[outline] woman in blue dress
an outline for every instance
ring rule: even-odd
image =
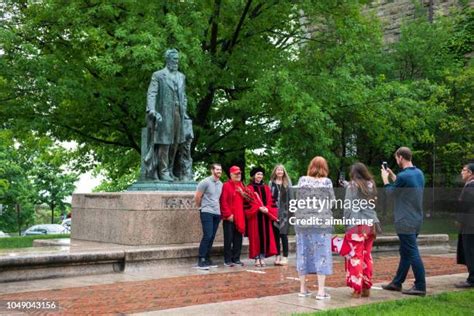
[[[326,276],[332,274],[332,269],[333,265],[331,247],[332,225],[326,221],[332,219],[332,212],[331,207],[335,199],[333,187],[332,183],[328,176],[329,171],[327,161],[322,157],[318,156],[313,158],[308,167],[307,175],[300,178],[298,182],[297,196],[296,197],[299,201],[303,200],[308,202],[303,208],[299,204],[295,214],[296,250],[297,261],[296,265],[300,280],[300,291],[299,296],[303,297],[310,296],[306,283],[305,277],[309,274],[317,274],[318,284],[318,290],[316,298],[320,300],[329,299],[330,295],[325,290],[325,280]]]

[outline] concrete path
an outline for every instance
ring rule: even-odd
[[[381,289],[381,283],[374,285],[371,297],[367,298],[355,299],[350,297],[351,290],[347,287],[329,288],[327,292],[331,294],[331,299],[326,301],[318,301],[314,297],[302,298],[298,297],[296,293],[274,296],[208,304],[191,306],[158,311],[133,314],[142,316],[163,315],[247,315],[290,315],[294,313],[300,313],[320,311],[346,307],[351,307],[380,302],[409,298],[414,297],[395,292],[385,291]],[[428,295],[432,295],[450,291],[457,291],[453,284],[466,279],[467,273],[459,274],[427,277],[427,289]],[[410,284],[411,280],[406,283]]]

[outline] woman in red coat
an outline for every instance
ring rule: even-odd
[[[255,266],[265,266],[264,258],[276,255],[277,251],[272,227],[273,223],[278,217],[278,211],[272,197],[271,191],[268,185],[263,184],[264,169],[258,167],[252,169],[250,173],[251,178],[251,182],[247,187],[247,191],[251,198],[245,199],[244,209],[246,220],[247,235],[249,240],[249,257],[255,260]]]

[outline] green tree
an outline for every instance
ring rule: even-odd
[[[467,7],[447,17],[438,17],[433,23],[420,19],[407,23],[402,29],[402,36],[399,43],[395,44],[393,53],[389,55],[395,61],[393,65],[393,74],[405,83],[420,85],[421,82],[425,82],[425,95],[430,98],[425,105],[426,113],[431,116],[435,114],[430,124],[424,126],[425,131],[418,131],[419,139],[413,143],[418,149],[421,160],[418,164],[427,171],[431,183],[440,186],[453,184],[462,164],[474,158],[473,154],[474,150],[473,144],[474,134],[472,130],[473,122],[470,108],[474,103],[474,91],[472,83],[474,79],[474,69],[472,59],[469,55],[474,44],[474,9]],[[431,111],[438,111],[437,115]]]
[[[2,213],[0,216],[0,230],[10,232],[16,231],[20,233],[25,226],[33,223],[34,219],[33,188],[28,178],[26,170],[23,167],[18,152],[14,147],[14,143],[11,131],[0,130],[0,204],[2,204]]]
[[[79,145],[75,155],[77,169],[95,168],[107,177],[102,189],[122,189],[136,176],[139,165],[140,130],[144,123],[145,94],[152,72],[163,66],[163,51],[172,46],[181,51],[180,67],[187,76],[189,111],[195,125],[193,157],[198,164],[220,161],[225,168],[232,164],[263,164],[269,169],[277,162],[285,162],[294,177],[303,174],[309,161],[316,154],[328,157],[333,176],[357,159],[376,167],[400,145],[415,147],[422,169],[432,172],[436,159],[450,162],[442,170],[452,172],[456,158],[468,158],[473,135],[462,130],[472,129],[472,121],[466,118],[472,106],[472,67],[463,56],[472,51],[472,9],[465,8],[449,17],[437,17],[430,24],[425,17],[404,22],[399,42],[389,47],[383,45],[381,25],[375,16],[361,14],[361,6],[368,1],[197,1],[138,2],[125,0],[99,1],[69,1],[66,7],[62,1],[23,2],[7,0],[0,4],[2,24],[0,28],[0,110],[4,127],[13,128],[18,135],[31,131],[61,141],[76,141]]]
[[[2,66],[4,113],[20,127],[32,129],[64,141],[77,140],[81,156],[90,155],[103,166],[113,180],[138,168],[140,131],[144,116],[145,92],[152,72],[163,66],[163,52],[172,45],[181,51],[181,67],[187,76],[190,113],[195,122],[194,160],[199,161],[245,162],[245,150],[273,147],[280,131],[279,118],[294,117],[293,110],[303,112],[315,102],[292,81],[300,76],[293,74],[288,78],[289,66],[299,45],[307,40],[305,27],[314,22],[302,19],[301,10],[312,16],[327,16],[338,25],[361,6],[355,2],[322,1],[315,4],[311,1],[274,1],[266,2],[240,1],[194,1],[137,3],[132,1],[87,2],[81,1],[70,1],[67,6],[56,0],[47,0],[39,2],[4,1],[2,8],[5,13],[0,36],[4,55],[0,58]],[[288,126],[293,122],[286,120],[280,124]],[[321,111],[311,109],[317,116]]]
[[[36,195],[36,204],[44,204],[48,206],[51,211],[51,223],[55,223],[55,211],[59,211],[61,215],[65,215],[66,209],[70,207],[70,203],[66,202],[66,198],[71,196],[75,188],[75,183],[78,179],[78,175],[74,172],[69,171],[65,168],[64,159],[67,155],[64,149],[60,147],[53,147],[41,153],[32,163],[32,168],[29,172]]]
[[[78,178],[77,173],[70,170],[69,165],[70,158],[66,150],[49,139],[35,136],[31,133],[20,140],[16,139],[11,131],[4,129],[0,131],[0,181],[2,185],[0,193],[0,203],[5,206],[5,211],[0,220],[0,225],[6,230],[11,231],[18,228],[19,232],[23,226],[33,224],[35,220],[35,206],[44,204],[48,206],[51,211],[51,223],[54,223],[54,210],[64,213],[69,204],[65,201],[67,197],[71,196]],[[18,214],[17,204],[20,209]]]

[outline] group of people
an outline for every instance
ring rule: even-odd
[[[242,177],[240,167],[232,166],[229,170],[230,179],[224,184],[219,180],[222,174],[222,166],[216,163],[211,165],[211,175],[203,180],[198,184],[195,196],[195,201],[200,210],[200,214],[203,231],[203,235],[199,249],[198,269],[208,269],[215,266],[210,257],[210,252],[221,218],[223,222],[224,242],[224,266],[244,265],[240,260],[243,236],[247,236],[249,240],[249,257],[255,260],[255,266],[260,267],[266,266],[265,258],[276,256],[274,265],[288,265],[288,243],[289,219],[288,208],[289,190],[291,182],[283,165],[276,165],[270,177],[270,183],[266,185],[263,181],[265,170],[259,167],[253,168],[250,172],[251,182],[246,186],[241,182]]]
[[[331,298],[325,288],[325,277],[333,273],[332,252],[338,252],[345,257],[346,283],[353,291],[351,295],[355,298],[370,296],[373,271],[372,246],[380,227],[376,209],[365,203],[366,207],[351,209],[352,203],[344,203],[344,218],[371,221],[371,225],[347,225],[344,238],[333,236],[332,226],[327,224],[313,225],[298,224],[313,216],[323,219],[333,218],[331,203],[321,203],[319,208],[302,208],[293,214],[288,208],[292,188],[291,181],[283,165],[276,165],[267,184],[263,180],[266,171],[259,167],[250,170],[250,183],[245,186],[241,180],[241,169],[235,165],[229,169],[230,179],[224,184],[219,180],[222,174],[221,164],[212,164],[211,169],[212,175],[198,184],[195,201],[200,210],[203,235],[199,249],[198,269],[208,269],[216,266],[210,258],[210,252],[221,219],[223,220],[224,240],[224,266],[244,265],[240,260],[243,236],[247,236],[249,241],[249,256],[257,267],[265,266],[267,257],[275,256],[275,265],[288,265],[288,234],[291,215],[295,217],[296,249],[296,267],[300,282],[300,297],[310,296],[306,283],[306,274],[317,274],[318,289],[316,299],[323,300]],[[400,241],[400,259],[397,271],[391,282],[381,288],[390,291],[400,291],[404,294],[424,296],[426,292],[425,269],[418,249],[417,240],[423,220],[423,190],[425,182],[423,172],[412,164],[412,151],[406,147],[400,147],[394,156],[400,171],[397,175],[389,168],[383,165],[381,169],[381,177],[387,193],[394,196],[394,225]],[[317,156],[312,159],[307,170],[307,175],[300,178],[297,185],[298,199],[315,198],[320,201],[336,199],[327,163],[323,157]],[[360,162],[350,166],[350,180],[340,184],[346,188],[345,201],[376,200],[377,190],[374,178],[366,166]],[[456,287],[474,287],[474,243],[470,234],[474,228],[465,226],[474,221],[463,221],[464,228],[461,232],[458,253],[458,263],[467,264],[470,277]],[[461,173],[465,186],[460,198],[461,205],[469,210],[474,204],[474,164],[466,164]],[[411,288],[402,290],[402,286],[411,266],[416,280]]]

